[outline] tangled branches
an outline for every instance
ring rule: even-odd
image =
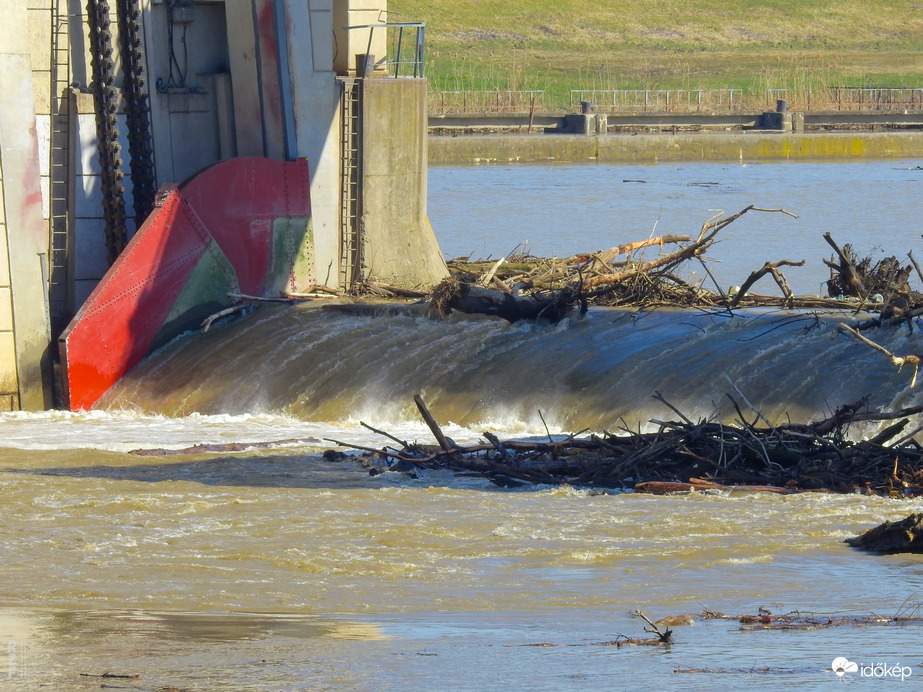
[[[544,260],[521,256],[508,263],[503,260],[492,263],[455,262],[450,264],[454,274],[434,291],[432,304],[444,313],[454,309],[463,312],[495,315],[511,321],[540,318],[557,322],[577,307],[584,313],[590,305],[637,306],[732,307],[754,304],[748,293],[750,286],[769,273],[781,287],[782,299],[759,298],[758,305],[781,304],[793,307],[796,301],[779,269],[784,266],[800,266],[805,263],[786,260],[766,264],[747,279],[742,289],[729,296],[716,284],[717,293],[685,281],[676,274],[680,265],[691,260],[701,261],[708,275],[708,268],[703,259],[719,232],[749,211],[791,214],[783,209],[762,209],[751,205],[728,217],[715,216],[704,223],[697,237],[682,235],[665,235],[616,246],[604,251],[577,255],[561,260]],[[649,261],[635,254],[655,246],[662,254]],[[810,300],[810,307],[817,307],[818,300]]]
[[[483,443],[460,447],[444,435],[419,396],[414,398],[421,414],[438,442],[438,446],[408,444],[383,431],[371,429],[399,443],[401,447],[370,448],[329,440],[365,452],[358,460],[374,475],[388,471],[412,473],[419,469],[445,468],[460,472],[481,474],[499,487],[532,484],[565,484],[581,487],[625,489],[658,494],[694,490],[756,490],[784,493],[825,490],[899,496],[919,495],[923,490],[923,448],[909,435],[902,435],[911,417],[923,412],[921,407],[890,413],[867,413],[865,399],[838,409],[831,417],[808,424],[760,425],[748,423],[739,407],[738,425],[689,420],[658,393],[656,397],[679,414],[680,422],[652,421],[659,429],[648,433],[626,431],[534,441],[517,440],[503,441],[485,431]],[[857,442],[848,440],[847,429],[857,422],[898,420],[870,439]]]

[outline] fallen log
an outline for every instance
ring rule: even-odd
[[[663,495],[686,492],[701,491],[728,491],[751,492],[766,492],[780,494],[791,494],[803,491],[790,488],[762,485],[729,485],[699,480],[692,481],[685,483],[654,481],[641,482],[634,486],[634,492],[646,494]]]
[[[824,240],[832,247],[839,259],[839,263],[825,262],[832,268],[838,270],[838,276],[831,279],[828,283],[828,290],[831,296],[841,295],[858,297],[863,301],[869,294],[852,253],[851,248],[847,243],[842,250],[833,239],[830,233],[826,231],[823,235]]]
[[[899,356],[892,353],[885,348],[865,337],[856,329],[842,323],[837,326],[850,334],[869,347],[882,353],[888,357],[892,364],[900,370],[904,365],[908,365],[912,367],[913,371],[910,386],[912,389],[915,385],[919,368],[921,364],[921,357],[915,354],[911,354],[904,356]]]
[[[590,270],[597,265],[601,268],[603,272],[611,271],[612,266],[616,264],[616,259],[625,254],[626,260],[622,264],[627,263],[634,251],[657,245],[662,251],[664,244],[677,244],[692,241],[691,237],[687,235],[679,235],[671,234],[633,242],[616,246],[604,251],[592,253],[584,253],[576,255],[566,260],[565,264],[569,266],[581,265],[584,271]]]
[[[668,644],[672,643],[672,630],[668,628],[662,631],[657,624],[653,622],[639,609],[635,611],[635,615],[647,622],[650,627],[645,629],[646,632],[656,634],[660,643]]]
[[[444,452],[448,454],[454,453],[458,448],[454,441],[450,441],[445,435],[438,424],[432,416],[421,396],[419,394],[414,396],[414,400],[421,415],[428,426]]]
[[[572,311],[574,299],[570,290],[565,288],[555,292],[528,295],[491,289],[450,278],[438,284],[431,297],[431,304],[441,312],[447,313],[453,310],[468,314],[481,314],[500,317],[510,322],[544,319],[556,323]]]
[[[698,236],[692,243],[680,247],[680,249],[651,261],[638,263],[616,273],[595,277],[585,282],[585,289],[593,289],[605,284],[609,285],[622,282],[642,273],[646,273],[666,267],[672,267],[686,260],[703,255],[712,244],[719,231],[748,212],[753,211],[786,213],[791,216],[796,216],[782,209],[763,209],[750,205],[730,217],[722,218],[721,214],[713,217],[704,223]]]
[[[923,513],[916,513],[896,522],[887,521],[873,528],[858,536],[844,540],[848,545],[869,551],[888,554],[899,553],[923,553]]]

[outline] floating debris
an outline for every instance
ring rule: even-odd
[[[654,396],[680,416],[680,422],[652,421],[659,429],[649,433],[625,431],[541,440],[501,440],[488,431],[479,445],[461,446],[445,436],[420,395],[413,398],[438,445],[409,444],[388,433],[362,424],[401,446],[374,448],[327,439],[341,446],[362,451],[357,460],[373,475],[386,472],[412,473],[418,469],[448,469],[465,474],[478,473],[500,487],[538,484],[620,489],[659,494],[696,491],[831,492],[855,492],[895,497],[911,497],[923,494],[923,447],[908,435],[894,441],[923,406],[887,413],[866,411],[867,398],[838,409],[830,418],[808,424],[758,425],[760,414],[750,424],[737,402],[729,395],[738,413],[738,425],[704,421],[693,422],[658,393]],[[848,428],[857,422],[897,420],[871,439],[858,441],[848,439]]]
[[[923,553],[923,512],[910,515],[902,520],[893,522],[887,521],[873,528],[858,536],[844,540],[850,546],[874,552],[890,554],[895,553]]]
[[[908,281],[913,270],[923,279],[923,274],[910,252],[910,265],[902,266],[894,256],[875,262],[869,257],[859,258],[848,243],[840,248],[828,232],[823,237],[836,253],[834,258],[822,260],[830,268],[826,297],[793,295],[781,270],[785,267],[801,267],[806,260],[767,261],[731,290],[726,291],[716,283],[712,291],[702,281],[692,284],[678,277],[679,266],[689,261],[700,262],[707,278],[712,278],[705,257],[720,231],[750,211],[795,215],[783,209],[763,209],[751,205],[728,217],[717,215],[704,223],[697,237],[669,234],[615,246],[604,251],[588,252],[561,259],[544,259],[520,252],[497,261],[461,259],[448,262],[452,276],[434,289],[429,302],[441,312],[457,311],[495,315],[511,321],[540,319],[555,322],[577,309],[584,313],[591,305],[650,307],[664,306],[730,310],[747,307],[776,307],[841,310],[845,305],[878,310],[881,316],[864,327],[869,328],[887,323],[906,322],[923,312],[923,295],[911,291]],[[751,291],[754,284],[768,275],[777,285],[782,295],[758,295]],[[661,253],[647,260],[640,251],[656,247]]]

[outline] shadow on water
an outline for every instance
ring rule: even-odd
[[[136,639],[159,640],[184,640],[206,642],[228,642],[246,640],[259,640],[274,636],[308,639],[328,637],[337,639],[367,640],[371,641],[387,638],[375,624],[353,621],[348,619],[312,615],[259,613],[212,613],[117,610],[78,612],[71,611],[53,612],[45,616],[42,627],[62,637],[78,632],[88,636],[105,638],[129,634]]]
[[[212,486],[291,489],[346,489],[392,487],[434,486],[460,488],[503,490],[478,477],[456,476],[451,471],[422,470],[408,474],[386,472],[372,476],[369,471],[350,460],[327,462],[318,455],[302,455],[224,456],[173,462],[113,465],[105,464],[26,468],[0,468],[0,473],[63,478],[92,479],[144,483],[184,482]]]

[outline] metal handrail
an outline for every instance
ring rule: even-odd
[[[698,111],[729,112],[755,111],[764,108],[775,110],[781,101],[786,101],[788,110],[823,111],[875,110],[879,111],[902,110],[923,110],[923,87],[833,87],[816,89],[780,89],[746,90],[739,88],[715,89],[570,89],[570,106],[581,106],[585,101],[601,112],[663,111],[682,112]],[[429,91],[429,106],[432,112],[511,112],[518,108],[538,106],[538,110],[546,110],[548,93],[541,90],[491,89],[483,90]]]
[[[636,109],[663,108],[669,109],[680,106],[711,107],[719,107],[733,109],[739,106],[743,95],[742,89],[736,88],[727,89],[608,89],[570,90],[570,102],[572,106],[591,100],[598,107],[615,109],[622,108]]]
[[[461,107],[462,113],[470,110],[496,112],[508,111],[521,106],[526,106],[530,107],[542,97],[544,90],[528,90],[496,89],[492,90],[470,91],[466,90],[448,91],[431,91],[429,97],[431,106],[444,112],[448,108],[456,108]]]
[[[387,56],[374,64],[376,68],[382,65],[387,67],[394,66],[394,78],[400,77],[401,65],[408,64],[412,65],[413,78],[424,78],[425,22],[402,22],[396,23],[385,22],[373,24],[357,25],[344,27],[344,31],[369,29],[369,39],[366,54],[370,56],[373,42],[375,29],[385,29],[387,38],[387,31],[397,29],[396,51],[394,60],[389,60]],[[413,57],[409,60],[402,60],[404,29],[416,29],[414,44]]]
[[[766,89],[766,100],[767,104],[782,100],[790,101],[792,106],[811,108],[813,104],[821,104],[839,110],[848,110],[870,108],[877,110],[903,109],[908,107],[923,108],[923,88],[898,87],[826,87],[817,89]]]

